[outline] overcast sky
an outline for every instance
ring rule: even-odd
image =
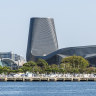
[[[56,29],[57,37],[59,45],[59,48],[71,47],[76,46],[95,45],[96,45],[96,0],[0,0],[0,50],[1,52],[5,52],[14,51],[12,52],[22,55],[24,58],[26,54],[26,52],[27,44],[29,28],[29,22],[31,17],[50,17],[54,18],[55,25]]]

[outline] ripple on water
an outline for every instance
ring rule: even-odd
[[[96,95],[96,83],[94,82],[0,82],[0,96],[51,96],[49,95],[56,96],[94,96],[95,93]]]

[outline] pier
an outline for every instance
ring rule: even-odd
[[[80,77],[82,78],[78,77],[69,77],[71,78],[65,77],[53,77],[55,78],[49,77],[2,77],[1,79],[0,77],[0,81],[23,81],[21,82],[27,81],[31,81],[29,82],[36,81],[96,81],[96,78],[88,78]]]

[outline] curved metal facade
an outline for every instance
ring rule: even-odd
[[[60,64],[62,58],[64,58],[70,56],[76,55],[77,56],[81,56],[88,60],[90,64],[90,66],[96,66],[96,45],[92,45],[90,46],[86,46],[72,47],[60,49],[54,52],[53,52],[50,54],[44,57],[45,56],[39,57],[37,58],[41,58],[47,60],[48,63],[51,64]]]
[[[28,41],[27,52],[26,57],[27,61],[34,60],[32,61],[36,61],[39,58],[45,59],[49,64],[60,64],[62,58],[64,58],[68,56],[72,56],[74,55],[81,56],[88,60],[90,62],[91,66],[96,66],[96,60],[95,62],[96,56],[96,45],[92,46],[86,46],[72,47],[60,49],[58,51],[58,45],[55,29],[54,24],[54,20],[51,18],[32,18],[31,17],[30,22],[29,36]]]
[[[31,18],[30,20],[30,24],[29,35],[28,39],[27,52],[26,57],[27,61],[34,60],[35,60],[36,56],[45,56],[57,50],[58,48],[58,44],[55,30],[54,21],[52,18]]]

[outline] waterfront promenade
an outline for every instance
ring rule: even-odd
[[[33,76],[0,76],[0,81],[23,81],[21,82],[27,81],[31,81],[29,82],[36,81],[96,81],[96,76],[93,74],[74,74],[76,75],[69,74],[65,74],[59,75],[61,74],[56,74],[52,75],[54,74],[48,75],[43,75],[45,74],[41,75],[42,74],[39,75],[35,76],[37,75]]]

